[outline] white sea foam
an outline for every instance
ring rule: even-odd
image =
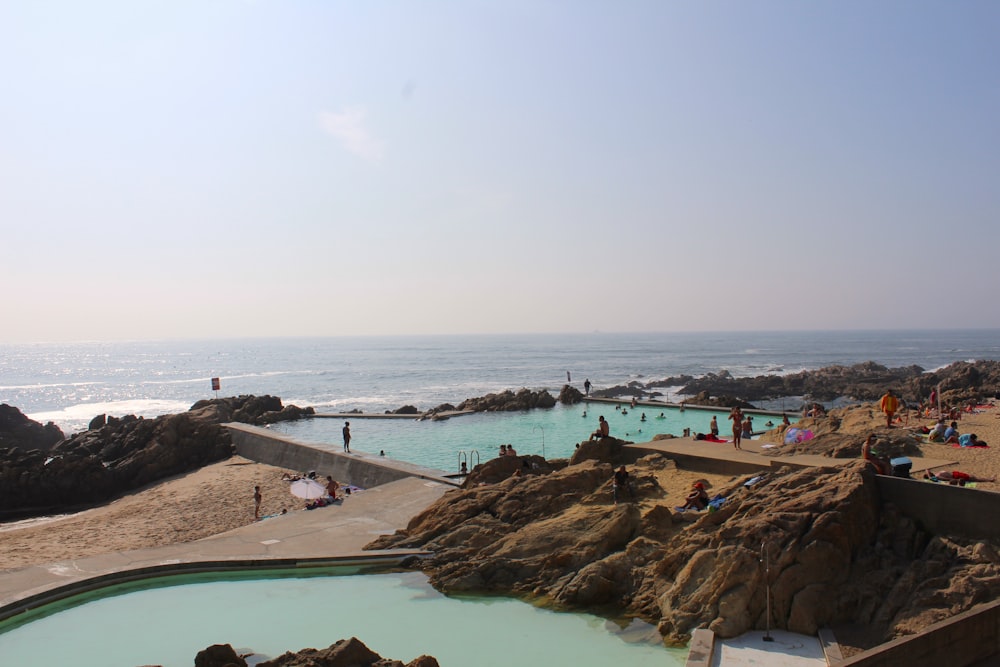
[[[141,399],[113,401],[75,404],[58,410],[31,413],[27,415],[30,419],[43,423],[51,421],[57,424],[64,432],[69,433],[84,430],[92,419],[99,414],[104,414],[117,417],[128,415],[134,415],[148,418],[187,411],[191,407],[191,403],[171,400]]]

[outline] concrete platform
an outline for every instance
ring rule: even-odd
[[[0,572],[0,619],[18,612],[37,596],[44,597],[60,587],[82,590],[92,587],[86,580],[158,566],[208,563],[220,561],[259,562],[301,559],[339,558],[376,555],[405,555],[414,551],[363,552],[362,547],[381,535],[388,534],[405,527],[411,518],[431,504],[453,487],[430,480],[410,478],[392,482],[351,495],[340,504],[313,510],[299,510],[264,520],[218,535],[196,541],[155,548],[106,554],[77,560],[58,562]]]
[[[826,667],[828,663],[819,639],[782,630],[773,630],[766,634],[772,641],[764,641],[766,633],[759,631],[750,632],[735,638],[722,640],[716,639],[713,654],[712,667],[750,667],[754,666],[777,667]]]
[[[767,456],[763,454],[762,442],[754,440],[743,440],[741,450],[736,450],[731,443],[718,443],[690,438],[675,438],[644,443],[637,443],[628,447],[660,452],[678,460],[682,467],[686,464],[692,468],[725,474],[746,474],[783,466],[806,467],[837,467],[856,462],[856,458],[833,458],[817,455]],[[957,461],[917,457],[912,457],[911,475],[927,470],[955,466]]]

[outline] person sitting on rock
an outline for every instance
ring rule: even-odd
[[[680,509],[692,509],[700,511],[705,509],[708,505],[709,499],[707,492],[702,482],[698,481],[692,485],[692,490],[686,497],[684,505],[681,506]]]
[[[589,440],[592,441],[599,438],[604,438],[609,436],[610,428],[608,423],[602,415],[599,418],[599,424],[598,429],[591,434]]]
[[[499,456],[502,457],[507,455],[507,445],[503,443],[500,447],[499,452]]]
[[[863,459],[874,466],[877,473],[884,475],[891,475],[892,470],[890,461],[886,457],[878,455],[875,451],[876,439],[875,434],[869,434],[861,449],[861,454]]]

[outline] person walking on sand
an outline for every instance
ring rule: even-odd
[[[260,519],[260,511],[262,500],[262,495],[259,484],[254,487],[254,496],[253,494],[255,508],[255,512],[254,517],[255,521]]]
[[[742,413],[739,407],[736,406],[732,408],[728,419],[733,421],[732,428],[734,448],[741,451],[742,421],[743,423]]]
[[[350,453],[350,442],[351,440],[350,423],[346,421],[342,430],[343,438],[343,448],[346,453]]]
[[[895,414],[899,406],[899,402],[890,388],[880,399],[880,410],[886,415],[886,427],[891,428]]]

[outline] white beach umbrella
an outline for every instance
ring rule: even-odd
[[[323,497],[327,495],[326,487],[317,481],[312,479],[305,478],[294,481],[290,484],[290,492],[296,496],[307,500],[311,500]]]

